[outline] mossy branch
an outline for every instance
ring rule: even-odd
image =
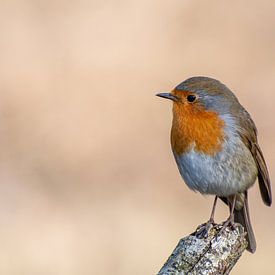
[[[246,248],[247,246],[244,229],[241,225],[235,223],[235,228],[229,227],[225,228],[221,233],[222,224],[216,224],[209,229],[206,237],[199,233],[202,229],[204,225],[200,225],[195,232],[181,239],[171,255],[159,272],[158,275],[164,275],[205,274],[229,274],[231,270],[237,262]]]

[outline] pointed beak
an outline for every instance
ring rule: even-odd
[[[174,95],[173,95],[170,93],[159,93],[157,94],[156,95],[156,96],[172,100],[173,101],[177,101],[180,99]]]

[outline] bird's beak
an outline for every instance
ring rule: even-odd
[[[173,101],[177,101],[180,99],[174,95],[170,93],[159,93],[157,94],[156,95],[156,96],[161,97],[172,100]]]

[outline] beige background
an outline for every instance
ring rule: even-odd
[[[270,169],[271,178],[275,179],[274,105],[275,101],[275,4],[274,0],[256,1],[185,0],[165,1],[96,1],[74,0],[68,1],[0,0],[0,9],[0,191],[0,274],[36,275],[137,274],[156,274],[180,238],[192,231],[209,217],[213,199],[190,192],[181,179],[170,151],[169,136],[171,117],[171,104],[153,96],[158,91],[167,91],[186,78],[195,75],[211,76],[220,79],[233,90],[254,118],[259,130],[259,139]],[[261,201],[257,184],[250,192],[251,215],[258,244],[256,254],[245,253],[232,274],[274,274],[275,224],[274,207],[266,208]],[[229,212],[220,202],[217,217],[218,222],[225,219]]]

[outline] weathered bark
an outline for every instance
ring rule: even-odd
[[[244,229],[241,225],[235,223],[235,228],[229,227],[225,228],[222,232],[219,232],[222,226],[221,224],[212,226],[208,231],[208,234],[198,234],[202,231],[203,225],[199,226],[195,232],[181,239],[171,255],[159,272],[158,275],[170,275],[199,274],[228,274],[241,256],[247,245]]]

